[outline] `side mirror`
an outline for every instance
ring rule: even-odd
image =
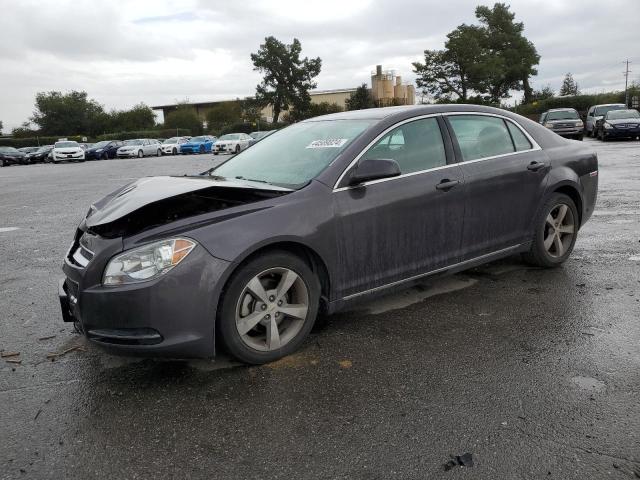
[[[358,162],[356,169],[352,170],[349,179],[348,186],[354,186],[369,181],[399,176],[401,173],[399,165],[395,160],[389,159],[366,159]]]

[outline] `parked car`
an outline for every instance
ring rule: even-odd
[[[123,147],[123,142],[119,140],[111,140],[107,141],[101,141],[94,144],[90,148],[86,150],[85,154],[87,160],[112,159],[117,156],[117,151],[122,145]]]
[[[551,130],[561,136],[578,140],[582,140],[584,132],[584,124],[580,117],[579,113],[574,108],[560,108],[549,110],[543,114],[542,123],[545,127]]]
[[[127,140],[123,142],[122,146],[117,149],[117,155],[119,158],[136,157],[142,158],[142,157],[151,155],[160,156],[161,154],[161,145],[156,139],[133,139],[131,140]]]
[[[26,155],[27,155],[36,151],[40,148],[39,146],[36,146],[32,147],[22,147],[17,149],[17,150],[22,152]]]
[[[626,109],[624,110],[612,110],[606,113],[596,132],[597,138],[603,141],[616,138],[635,138],[640,136],[640,113],[634,109]]]
[[[211,153],[212,150],[218,139],[215,136],[205,135],[202,136],[197,136],[190,139],[186,142],[181,144],[179,148],[180,153],[182,154],[201,153],[199,154],[207,153]]]
[[[39,147],[39,149],[34,152],[27,154],[26,159],[29,164],[36,163],[44,162],[48,161],[48,156],[53,148],[53,145],[44,145],[46,146]]]
[[[76,141],[60,141],[55,143],[51,152],[51,158],[54,163],[65,161],[81,162],[85,161],[85,153],[81,146]]]
[[[92,148],[93,144],[89,143],[79,143],[79,146],[85,151],[91,148]]]
[[[272,134],[276,132],[278,130],[272,130],[268,131],[260,131],[252,132],[249,134],[251,138],[251,140],[249,140],[249,145],[247,146],[250,146],[254,144]]]
[[[603,104],[599,105],[591,106],[588,110],[586,119],[585,124],[585,133],[587,136],[591,136],[595,137],[597,130],[597,122],[602,120],[602,119],[607,112],[611,110],[619,110],[627,108],[625,104]]]
[[[244,133],[232,133],[221,136],[216,143],[214,153],[216,155],[220,153],[226,154],[233,153],[237,154],[248,147],[252,137]]]
[[[219,344],[242,362],[261,364],[296,351],[310,331],[320,309],[329,314],[386,291],[438,274],[453,273],[514,254],[523,254],[529,262],[544,267],[557,267],[570,257],[579,229],[592,215],[597,193],[598,163],[596,154],[585,144],[566,141],[535,122],[505,110],[473,105],[423,105],[350,111],[310,119],[291,125],[201,175],[148,177],[125,185],[93,204],[75,233],[62,267],[67,279],[60,282],[59,295],[64,320],[76,322],[92,342],[124,352],[177,357],[213,357]]]
[[[0,146],[0,167],[4,167],[9,165],[18,164],[26,164],[25,160],[26,156],[25,153],[20,151],[14,147]]]
[[[163,141],[161,145],[161,150],[163,155],[177,155],[180,151],[180,146],[188,142],[191,137],[173,137]]]

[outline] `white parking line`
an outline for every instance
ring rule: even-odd
[[[0,233],[2,233],[14,231],[19,230],[19,227],[0,227]]]

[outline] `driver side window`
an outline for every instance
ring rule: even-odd
[[[446,165],[446,156],[444,144],[437,118],[427,118],[406,123],[392,130],[385,135],[368,150],[362,158],[369,160],[382,159],[396,160],[402,174],[417,172]]]

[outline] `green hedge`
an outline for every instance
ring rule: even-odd
[[[514,111],[519,114],[527,116],[531,115],[536,116],[550,109],[559,108],[575,108],[582,116],[586,116],[587,109],[592,105],[613,103],[624,103],[624,92],[609,92],[605,93],[592,95],[580,95],[574,96],[554,97],[529,104],[520,105],[515,107]]]
[[[175,129],[164,129],[160,130],[150,130],[112,133],[100,135],[96,137],[87,137],[87,143],[93,143],[104,140],[123,140],[139,138],[169,138],[175,136],[184,136],[190,135],[190,130],[186,129],[178,129],[177,135]],[[61,138],[66,138],[73,141],[82,142],[83,135],[73,135],[71,136],[49,136],[18,138],[0,138],[0,146],[11,146],[17,148],[42,145],[50,145],[56,142]]]

